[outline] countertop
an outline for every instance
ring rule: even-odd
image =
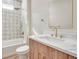
[[[48,47],[54,48],[60,51],[75,57],[77,57],[77,39],[75,38],[64,38],[60,39],[50,38],[50,35],[33,35],[29,37],[29,38],[38,42],[45,45],[50,46]]]

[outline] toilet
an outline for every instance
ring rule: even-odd
[[[24,45],[26,46],[21,46],[16,49],[16,50],[17,55],[18,53],[19,59],[28,59],[29,47],[28,45]]]

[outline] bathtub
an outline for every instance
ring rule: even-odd
[[[16,48],[18,47],[26,44],[26,41],[22,38],[16,38],[18,39],[5,40],[2,41],[2,58],[3,58],[16,54]]]

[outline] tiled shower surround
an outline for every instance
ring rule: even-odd
[[[20,38],[21,36],[21,21],[20,23],[21,17],[21,10],[20,9],[18,10],[14,10],[16,9],[12,10],[4,9],[2,11],[2,39],[5,40],[11,39]],[[8,0],[6,0],[6,1],[7,1]]]
[[[3,40],[12,39],[16,38],[20,38],[21,36],[21,29],[20,22],[21,16],[20,18],[21,14],[19,12],[21,11],[17,11],[7,10],[3,9],[2,18],[3,18],[2,21],[2,36]]]

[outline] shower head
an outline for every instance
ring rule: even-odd
[[[22,2],[22,0],[14,0],[18,2]]]
[[[13,8],[16,10],[21,10],[21,8]]]

